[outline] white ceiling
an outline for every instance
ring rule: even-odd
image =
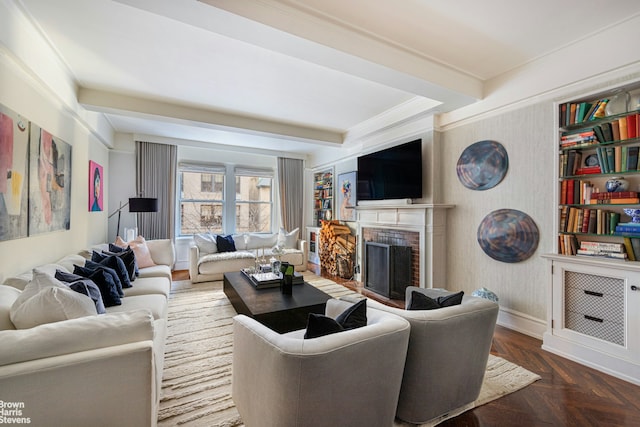
[[[608,29],[640,13],[639,0],[540,0],[533,2],[503,0],[253,0],[19,0],[28,14],[63,60],[78,84],[78,101],[88,109],[105,113],[115,131],[249,147],[306,153],[318,147],[338,146],[376,118],[393,117],[396,121],[419,113],[451,111],[483,98],[485,89],[491,80]]]

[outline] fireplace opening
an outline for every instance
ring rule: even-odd
[[[389,298],[404,300],[406,287],[412,284],[412,253],[410,246],[399,246],[367,241],[365,244],[365,288]]]

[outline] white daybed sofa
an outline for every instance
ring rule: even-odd
[[[147,245],[155,266],[140,268],[139,275],[125,291],[121,306],[106,307],[106,314],[93,315],[43,324],[26,329],[16,329],[10,317],[11,307],[34,276],[33,271],[6,279],[0,288],[0,401],[16,403],[22,409],[19,418],[28,418],[31,425],[85,426],[89,425],[148,426],[156,425],[161,385],[167,324],[168,297],[171,286],[171,268],[175,261],[174,247],[170,240],[150,240]],[[73,273],[74,265],[84,265],[86,257],[74,253],[54,263],[36,267],[39,278],[43,273],[54,275],[57,269]]]
[[[255,265],[256,257],[260,258],[264,257],[268,261],[273,255],[273,249],[277,244],[282,251],[278,258],[283,262],[287,262],[294,266],[295,271],[307,271],[308,247],[306,241],[298,238],[298,229],[288,233],[283,230],[277,233],[255,233],[237,234],[232,236],[236,251],[220,252],[216,243],[216,236],[210,233],[194,235],[194,245],[190,246],[189,259],[189,267],[190,279],[194,283],[217,280],[221,280],[224,273],[238,271]]]

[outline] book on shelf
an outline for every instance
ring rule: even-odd
[[[603,147],[599,147],[597,148],[596,149],[596,153],[598,160],[599,166],[601,167],[602,173],[607,173],[609,172],[608,167],[608,163],[606,160],[606,155],[605,148]]]
[[[602,130],[604,137],[605,142],[609,142],[614,141],[612,127],[611,123],[607,122],[608,123],[603,123],[599,125]]]
[[[615,152],[614,147],[607,147],[605,148],[607,167],[608,171],[611,172],[615,171]]]
[[[560,147],[563,148],[577,146],[596,144],[600,142],[597,137],[595,132],[592,128],[591,130],[577,132],[575,133],[568,133],[561,135],[560,142]]]
[[[633,247],[632,243],[631,238],[628,237],[624,237],[624,242],[625,250],[629,260],[632,261],[636,261],[635,253]]]
[[[617,121],[619,129],[619,138],[620,140],[624,140],[628,139],[628,133],[627,124],[628,122],[626,117],[623,117],[617,120]]]
[[[591,204],[636,204],[640,203],[640,198],[636,197],[622,197],[618,198],[614,198],[597,200],[592,199],[590,203]]]
[[[636,261],[640,260],[640,238],[630,238],[633,251],[634,255]]]
[[[605,252],[613,252],[622,253],[626,250],[623,243],[606,242],[587,241],[581,241],[580,248],[582,249]]]
[[[640,149],[640,147],[636,146],[630,146],[632,147],[628,147],[628,153],[626,166],[626,170],[628,171],[637,170],[638,164],[638,156]]]
[[[640,227],[636,225],[620,224],[619,223],[616,227],[615,231],[616,233],[631,234],[636,234],[640,237]]]
[[[600,252],[588,250],[578,249],[576,255],[587,256],[600,257],[605,258],[620,259],[624,260],[628,259],[627,253]]]
[[[627,123],[627,138],[629,139],[633,139],[637,137],[637,122],[638,114],[636,113],[632,113],[634,114],[630,114],[626,117]]]
[[[583,167],[576,169],[575,174],[576,175],[585,175],[598,174],[602,173],[601,167],[599,165],[597,166],[593,166]]]
[[[593,127],[593,129],[594,133],[599,143],[603,143],[608,142],[605,138],[604,134],[600,125],[597,125]]]
[[[622,168],[622,148],[624,148],[620,146],[616,146],[615,148],[614,146],[614,171],[616,172],[620,172]]]
[[[620,139],[620,130],[619,121],[615,120],[609,123],[611,127],[612,141],[619,141]]]
[[[635,198],[639,197],[639,193],[634,191],[621,191],[617,192],[593,192],[591,195],[591,199],[603,200],[615,198]]]

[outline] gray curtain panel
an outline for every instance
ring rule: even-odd
[[[175,204],[177,161],[177,147],[174,145],[160,144],[140,141],[136,141],[136,190],[139,197],[154,197],[158,199],[158,213],[137,213],[138,233],[148,239],[175,239]]]
[[[304,169],[302,160],[278,157],[278,175],[280,199],[282,225],[288,232],[296,228],[300,228],[300,236],[303,236],[303,219]]]

